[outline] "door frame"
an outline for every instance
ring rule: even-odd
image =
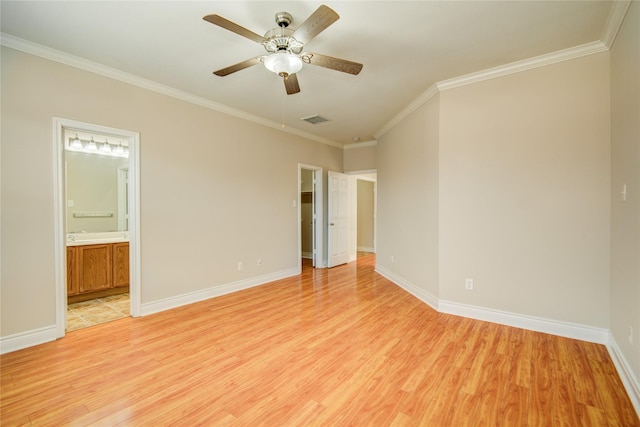
[[[323,203],[323,168],[316,166],[306,164],[298,163],[297,194],[297,235],[298,249],[297,253],[298,261],[298,269],[302,271],[302,246],[301,242],[302,238],[301,223],[301,175],[303,169],[313,171],[314,186],[313,211],[315,217],[314,232],[314,239],[315,247],[313,248],[314,268],[323,268],[326,266],[323,247],[324,238]]]
[[[138,132],[114,128],[62,118],[53,117],[53,137],[55,150],[53,170],[54,174],[54,238],[55,276],[56,334],[58,339],[65,336],[67,304],[66,223],[66,187],[64,129],[69,129],[97,133],[104,133],[128,141],[129,151],[129,192],[128,196],[129,214],[130,278],[130,314],[134,317],[140,316],[141,297],[140,284],[140,162],[139,146],[140,137]]]
[[[373,253],[377,253],[377,171],[363,174],[356,174],[356,185],[358,180],[365,181],[373,183],[373,246]],[[368,176],[372,174],[376,174],[375,178]],[[356,192],[356,198],[357,196],[357,190]],[[356,245],[357,247],[357,240]]]
[[[129,216],[128,211],[128,179],[129,169],[128,168],[117,168],[117,199],[118,221],[118,230],[120,231],[128,229]]]

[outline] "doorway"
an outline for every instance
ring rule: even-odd
[[[56,222],[55,226],[56,260],[56,329],[58,337],[62,337],[68,329],[67,318],[74,319],[85,305],[98,304],[100,308],[93,308],[86,312],[102,312],[102,316],[96,316],[92,319],[83,319],[86,326],[114,319],[117,313],[138,316],[140,311],[140,295],[139,264],[140,256],[139,233],[139,133],[64,119],[55,118],[54,122],[56,155],[55,169],[55,198]],[[68,303],[79,303],[74,306],[78,311],[68,309]],[[78,328],[77,321],[69,330]]]
[[[298,259],[300,271],[301,271],[303,263],[309,263],[316,268],[320,268],[324,267],[323,245],[324,236],[323,229],[323,214],[322,178],[323,174],[322,168],[315,166],[300,164],[298,166],[298,198],[297,202],[298,210]]]
[[[377,200],[376,196],[377,184],[377,173],[371,173],[363,175],[357,175],[357,244],[357,253],[376,253],[376,208]]]

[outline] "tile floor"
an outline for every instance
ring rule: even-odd
[[[129,311],[130,305],[128,293],[81,302],[70,304],[67,307],[67,326],[66,331],[68,332],[106,322],[129,316]]]

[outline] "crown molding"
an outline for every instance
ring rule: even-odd
[[[453,78],[436,82],[404,109],[376,132],[374,136],[378,139],[405,118],[440,92],[450,89],[475,83],[512,74],[557,63],[602,52],[609,49],[602,41],[597,41],[527,59],[484,70]]]
[[[378,130],[374,133],[374,137],[378,139],[385,134],[391,129],[432,98],[439,93],[438,86],[435,84],[432,85],[417,98]]]
[[[344,145],[343,148],[345,150],[359,148],[378,145],[377,144],[377,140],[372,140],[368,141],[360,142],[356,143],[352,143]]]
[[[535,57],[488,69],[435,83],[439,90],[442,91],[483,81],[508,75],[541,67],[606,51],[607,47],[602,42],[597,41]]]
[[[164,95],[249,121],[257,124],[338,148],[342,149],[343,145],[335,141],[296,129],[285,127],[281,124],[210,100],[196,95],[154,82],[150,80],[90,61],[83,58],[41,45],[4,33],[0,33],[0,45],[86,71],[129,84]]]
[[[610,11],[605,27],[601,36],[601,40],[609,50],[612,46],[618,33],[628,9],[631,3],[631,0],[618,0],[613,2],[613,5]]]

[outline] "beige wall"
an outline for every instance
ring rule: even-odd
[[[365,250],[369,251],[373,251],[374,245],[374,190],[375,182],[357,179],[357,247],[359,251]]]
[[[619,347],[634,373],[636,378],[640,378],[640,181],[640,2],[632,2],[611,51],[611,89],[612,93],[611,112],[612,128],[611,137],[612,141],[611,220],[611,288],[610,329]],[[627,187],[627,201],[623,202],[620,194],[625,183]],[[628,327],[633,328],[633,345],[628,340]]]
[[[439,179],[438,146],[440,101],[437,95],[405,119],[378,140],[377,167],[377,264],[425,292],[437,297],[439,293],[438,215]]]
[[[605,52],[444,91],[378,139],[378,263],[384,269],[439,300],[602,328],[608,327],[609,235],[609,54]],[[465,290],[465,278],[474,279],[474,291]]]
[[[441,95],[440,138],[440,297],[445,300],[544,318],[598,327],[608,326],[609,228],[609,54],[604,52],[445,91]],[[471,292],[464,289],[465,278],[473,278],[475,289]]]
[[[345,172],[370,171],[375,170],[377,166],[376,165],[377,152],[375,144],[371,145],[367,145],[369,143],[362,143],[366,145],[358,144],[347,145],[344,150],[344,155],[343,168]]]
[[[53,185],[53,116],[140,132],[141,206],[141,296],[142,304],[297,267],[297,209],[292,202],[298,198],[298,163],[318,165],[327,170],[342,170],[342,150],[97,75],[3,47],[2,52],[1,156],[2,214],[1,307],[1,336],[5,336],[50,326],[55,323]],[[237,263],[244,260],[244,271],[237,271]],[[262,267],[257,266],[257,258],[262,258]]]

